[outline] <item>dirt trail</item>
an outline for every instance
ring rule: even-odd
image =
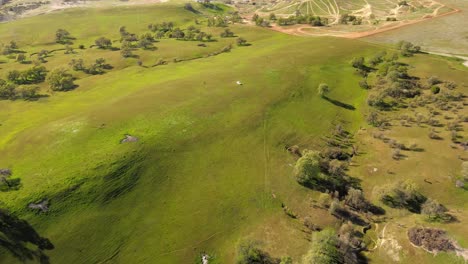
[[[433,52],[428,52],[428,53],[436,55],[444,56],[449,57],[453,57],[458,58],[464,60],[463,65],[467,67],[468,67],[468,58],[467,56],[455,55],[447,53]]]
[[[357,32],[336,31],[330,30],[326,28],[320,27],[313,27],[309,25],[298,25],[283,27],[276,25],[271,26],[270,29],[284,33],[292,35],[301,36],[331,36],[347,38],[351,39],[355,39],[370,36],[381,33],[401,28],[410,25],[434,19],[440,17],[451,15],[462,11],[460,9],[448,7],[454,10],[449,12],[438,15],[440,8],[447,6],[437,2],[433,2],[442,5],[437,8],[433,14],[429,16],[425,16],[419,19],[407,21],[402,21],[399,23],[386,26],[372,30]],[[312,28],[314,32],[311,32]]]

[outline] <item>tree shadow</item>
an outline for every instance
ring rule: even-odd
[[[21,183],[21,179],[19,178],[14,178],[12,179],[5,179],[3,180],[3,184],[0,185],[0,192],[2,192],[15,191],[20,189],[22,185]]]
[[[12,215],[6,211],[0,209],[0,246],[4,248],[12,254],[16,258],[22,262],[29,261],[27,260],[37,261],[42,264],[49,264],[49,257],[42,251],[46,250],[50,250],[54,249],[54,245],[46,238],[40,236],[37,232],[27,221],[19,219],[18,217]],[[31,248],[31,244],[35,246],[35,249]]]
[[[340,107],[344,108],[348,110],[355,110],[356,108],[352,105],[344,103],[334,99],[332,99],[328,97],[324,96],[323,98],[333,104]]]

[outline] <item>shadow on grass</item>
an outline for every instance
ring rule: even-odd
[[[42,251],[54,249],[54,245],[46,238],[40,236],[37,232],[27,221],[19,219],[18,217],[12,215],[4,210],[0,210],[0,247],[2,247],[8,251],[21,262],[36,261],[42,264],[49,264],[49,257]],[[34,245],[36,249],[31,246]]]
[[[337,100],[332,99],[328,97],[324,96],[323,98],[333,104],[340,107],[344,108],[348,110],[355,110],[356,108],[352,105],[341,102]]]

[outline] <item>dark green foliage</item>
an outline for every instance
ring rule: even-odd
[[[425,202],[427,198],[417,191],[416,187],[412,183],[405,181],[407,182],[398,182],[392,185],[382,187],[380,191],[379,199],[385,204],[390,207],[397,208],[405,208],[411,212],[417,213],[421,213],[421,205]]]
[[[10,54],[19,52],[18,50],[18,46],[15,41],[10,41],[10,43],[5,45],[2,45],[2,48],[0,53],[3,55],[10,55]]]
[[[319,161],[320,161],[320,157],[318,152],[310,151],[304,151],[303,155],[296,163],[294,170],[295,175],[296,179],[299,184],[304,185],[319,186],[323,178],[321,174],[320,166]]]
[[[283,26],[298,24],[309,24],[313,26],[324,26],[328,24],[328,19],[326,18],[321,18],[320,16],[306,15],[299,15],[297,16],[290,16],[287,18],[279,18],[276,20],[278,25]]]
[[[305,256],[302,263],[305,264],[340,264],[344,263],[344,259],[343,254],[339,251],[338,246],[339,241],[338,240],[335,233],[332,229],[326,229],[322,231],[315,233],[312,242],[311,248]]]
[[[421,207],[421,213],[427,216],[428,221],[439,222],[447,222],[451,220],[453,218],[446,212],[448,211],[446,207],[439,203],[435,200],[431,199],[427,199]]]
[[[77,59],[79,60],[72,59],[69,64],[71,66],[73,70],[78,71],[83,71],[85,68],[84,63],[82,59]]]
[[[321,153],[315,151],[305,150],[302,157],[297,160],[294,170],[295,177],[297,182],[302,185],[312,189],[324,192],[325,191],[337,191],[341,194],[346,194],[346,188],[350,183],[344,176],[345,164],[340,162],[339,161],[320,154]],[[337,163],[337,165],[333,164]]]
[[[351,23],[353,25],[361,25],[362,23],[362,19],[363,18],[352,15],[346,14],[342,14],[339,19],[338,22],[340,24],[347,24]]]
[[[0,246],[16,258],[22,263],[28,262],[43,263],[49,263],[47,255],[44,252],[44,250],[50,250],[54,249],[54,245],[50,241],[50,240],[39,235],[35,229],[26,221],[18,218],[5,210],[0,209]]]
[[[247,46],[248,44],[247,45],[247,40],[246,40],[243,38],[237,38],[236,41],[237,45],[240,46]]]
[[[35,84],[43,82],[46,78],[47,72],[46,68],[43,66],[36,66],[24,71],[13,70],[8,73],[8,80],[14,83],[19,85],[26,84]]]
[[[24,86],[20,86],[19,88],[16,84],[0,79],[0,99],[7,99],[11,100],[18,99],[30,100],[35,99],[39,97],[38,93],[39,89],[38,87]]]
[[[368,84],[366,79],[364,79],[359,82],[359,86],[364,89],[368,89],[370,88],[369,84]]]
[[[23,53],[19,53],[16,57],[16,61],[20,63],[25,63],[26,61],[26,57]]]
[[[74,80],[73,76],[64,69],[54,69],[49,75],[47,79],[47,80],[52,91],[67,91],[75,88]]]
[[[403,56],[407,57],[411,56],[416,53],[419,53],[421,49],[420,46],[416,46],[410,42],[406,41],[399,41],[396,46],[400,51],[400,54]]]
[[[111,47],[112,47],[112,41],[110,39],[103,37],[101,37],[95,40],[95,44],[98,48],[103,49],[107,49]]]
[[[220,32],[220,37],[225,38],[229,37],[233,37],[235,36],[233,32],[228,28],[226,28],[221,34]]]
[[[431,92],[434,94],[438,94],[440,91],[440,87],[435,85],[431,87]]]
[[[0,79],[0,99],[14,99],[16,96],[16,86],[14,83],[8,82],[4,80]]]
[[[236,264],[272,264],[279,263],[280,260],[270,257],[269,254],[259,249],[259,243],[251,241],[245,241],[240,244],[238,248]]]
[[[224,27],[228,26],[228,23],[230,21],[226,18],[221,16],[214,16],[216,17],[209,18],[207,21],[207,26],[210,27]]]
[[[55,40],[57,43],[64,44],[71,44],[72,42],[73,37],[71,35],[67,30],[62,29],[58,29],[56,32],[55,36]]]
[[[194,9],[194,8],[191,3],[185,3],[184,5],[184,9],[191,12],[196,13],[198,13],[198,11]]]

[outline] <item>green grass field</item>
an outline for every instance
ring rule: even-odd
[[[244,47],[235,47],[229,52],[205,58],[154,67],[138,67],[135,59],[122,59],[117,51],[104,51],[88,48],[69,56],[56,51],[44,65],[50,70],[66,64],[74,57],[92,61],[96,56],[105,58],[115,68],[101,76],[79,75],[78,88],[68,92],[56,92],[36,101],[0,101],[0,168],[7,167],[13,169],[13,177],[21,179],[22,187],[16,191],[0,193],[0,205],[29,222],[55,245],[55,249],[47,252],[51,263],[196,263],[204,251],[216,258],[209,263],[234,263],[236,243],[247,238],[260,238],[266,243],[262,246],[275,257],[289,255],[298,261],[308,248],[309,242],[298,220],[292,220],[283,213],[281,202],[302,216],[309,216],[320,225],[334,225],[337,221],[325,211],[311,209],[309,202],[319,194],[297,185],[292,174],[292,165],[296,161],[285,149],[286,145],[298,145],[302,148],[315,148],[335,124],[342,123],[352,132],[364,124],[366,91],[358,87],[359,78],[348,63],[355,56],[369,56],[384,48],[359,41],[331,38],[304,38],[287,35],[256,27],[231,24],[230,29],[253,45]],[[191,13],[179,5],[163,4],[143,8],[129,7],[106,9],[77,9],[0,24],[1,42],[16,40],[21,48],[29,53],[60,47],[53,41],[55,29],[66,28],[76,39],[75,44],[91,45],[100,35],[118,40],[119,26],[126,26],[130,32],[145,33],[147,24],[171,20],[181,27],[193,24],[195,18],[204,19],[204,15]],[[155,45],[159,48],[154,51],[137,51],[144,65],[149,65],[159,59],[196,58],[218,50],[236,39],[219,39],[220,28],[206,28],[219,41],[209,42],[206,48],[197,47],[196,42],[163,39]],[[466,70],[448,68],[448,62],[428,56],[421,58],[417,57],[422,73],[433,73],[431,67],[439,67],[454,79],[466,82]],[[331,88],[330,98],[355,106],[355,110],[344,109],[320,98],[316,92],[318,83],[327,82]],[[5,78],[9,70],[30,67],[1,56],[0,78]],[[27,208],[28,203],[50,199],[50,212],[40,214]],[[0,263],[14,263],[18,261],[6,252],[1,252]],[[119,144],[126,133],[138,137],[139,142]],[[444,256],[434,259],[424,252],[425,263],[437,263]],[[461,209],[466,198],[464,193],[458,204]],[[44,93],[47,89],[45,84],[40,87]],[[244,85],[235,85],[239,79]]]

